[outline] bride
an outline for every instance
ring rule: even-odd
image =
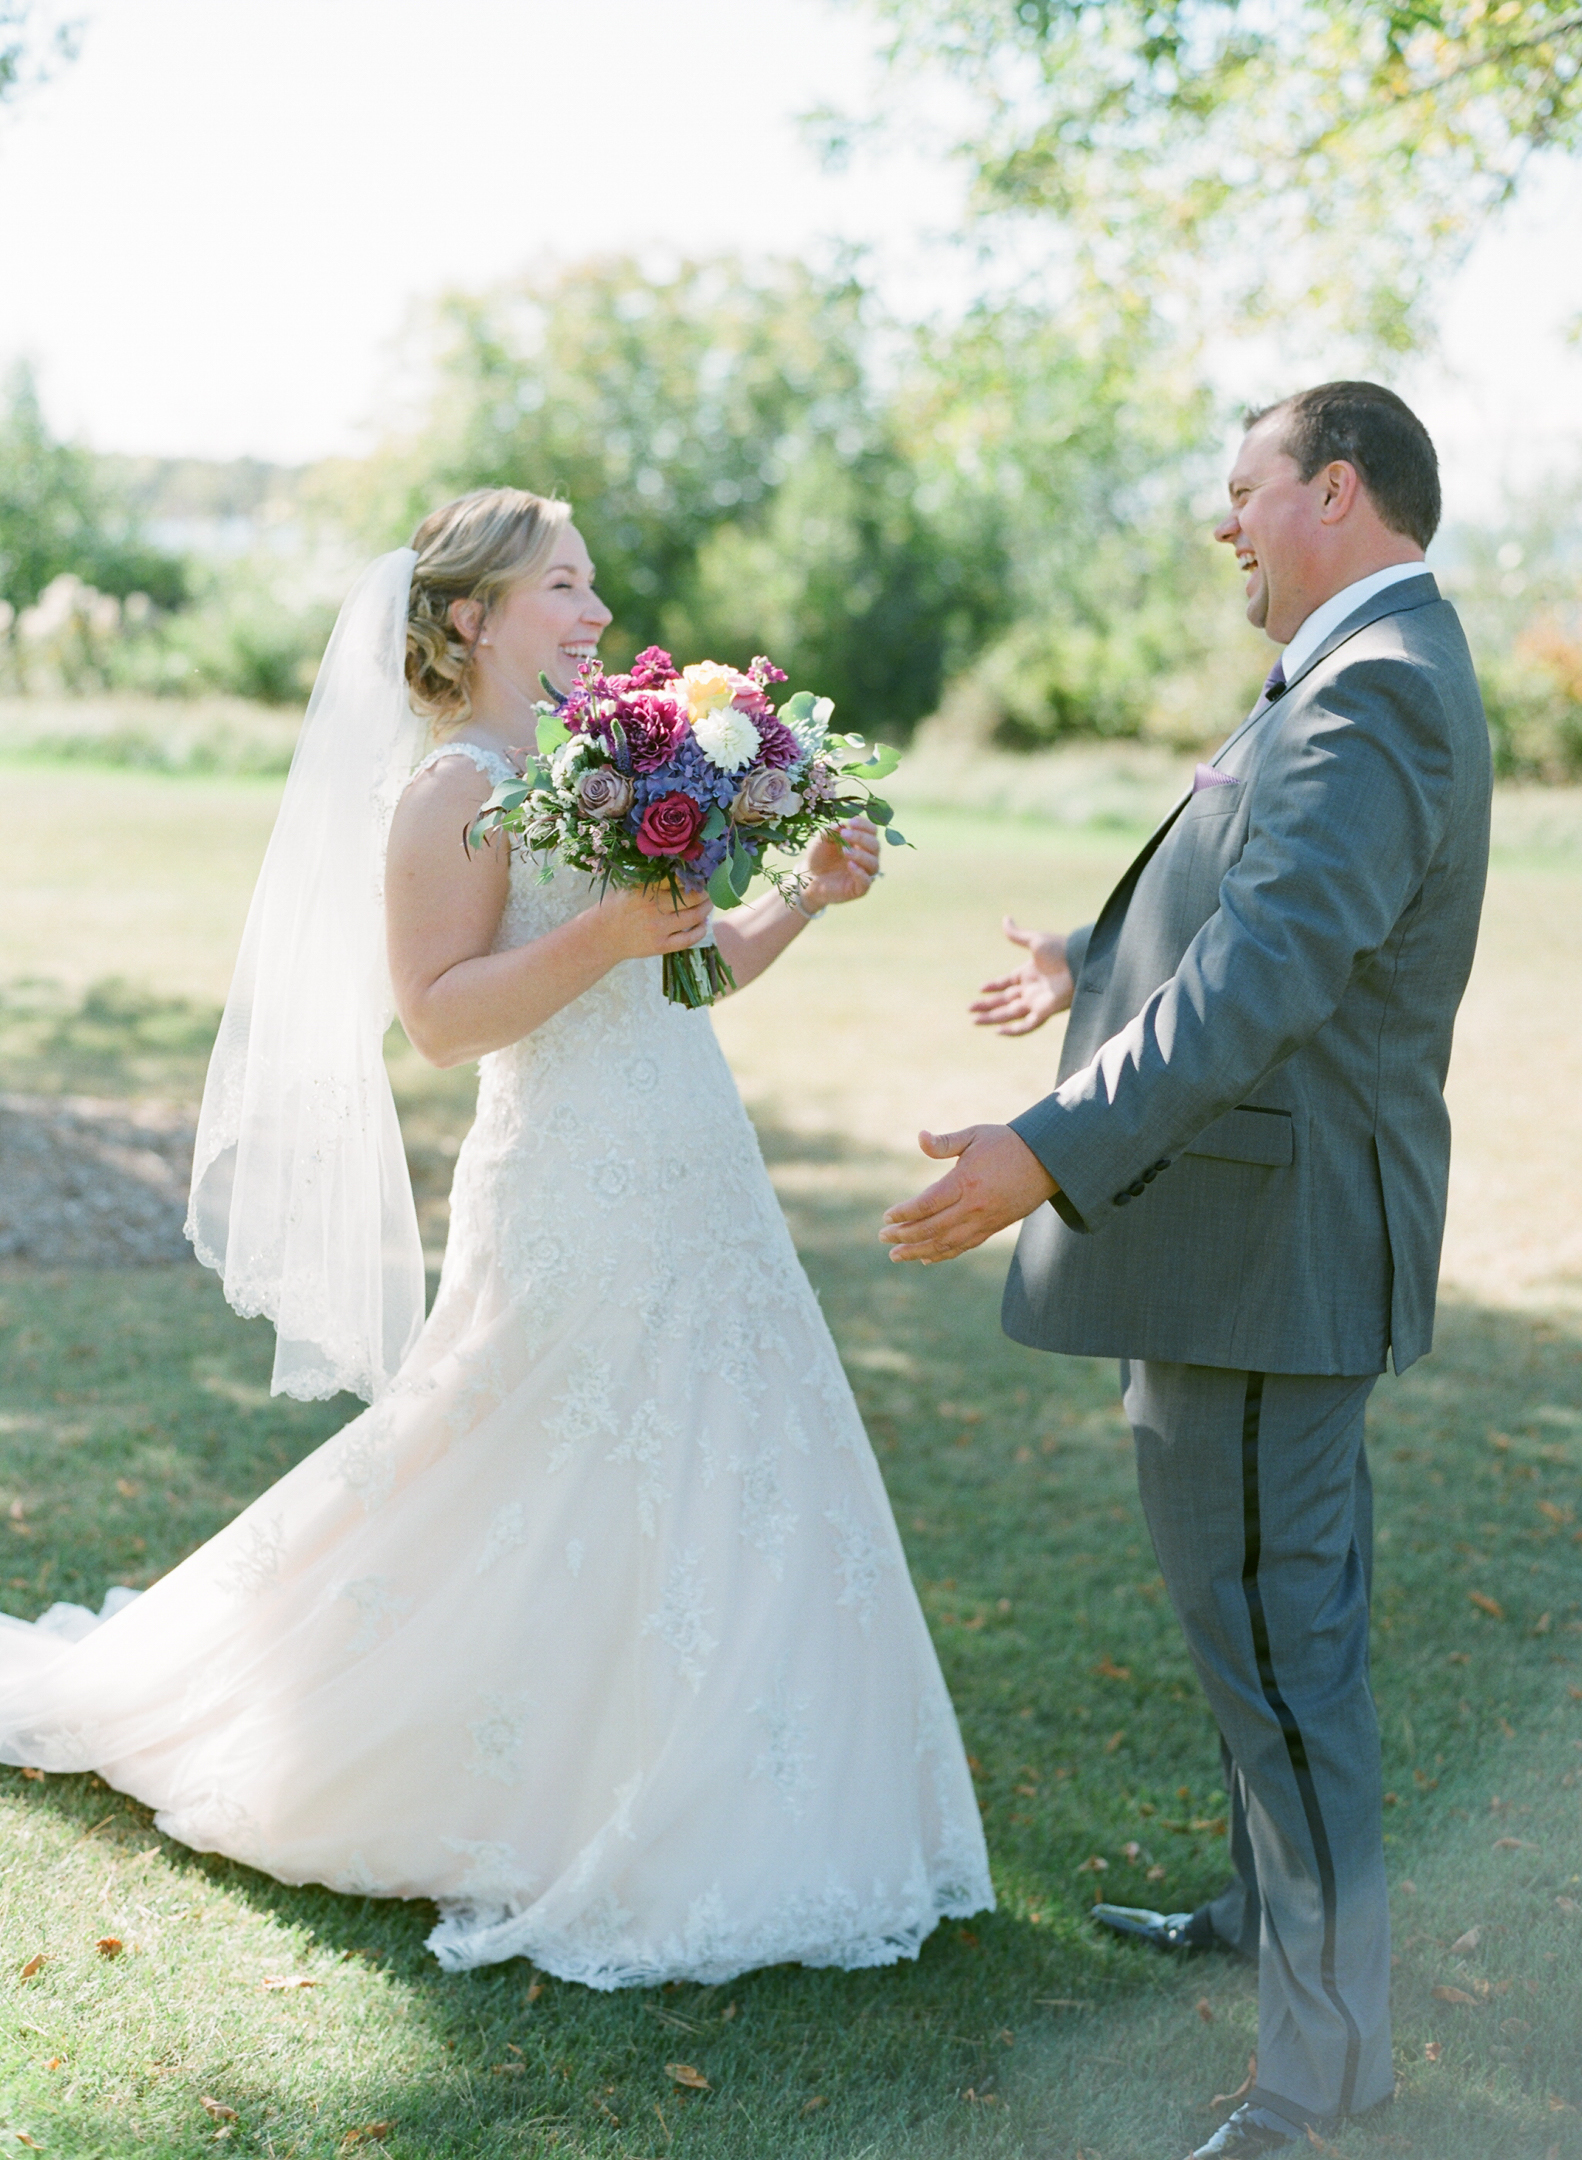
[[[311,1397],[353,1387],[372,1405],[146,1593],[0,1623],[0,1760],[100,1775],[151,1806],[166,1835],[294,1882],[439,1905],[430,1947],[452,1971],[520,1956],[595,1988],[720,1979],[780,1960],[856,1969],[914,1955],[938,1920],[992,1904],[981,1826],[956,1726],[869,1443],[707,1016],[664,999],[658,957],[707,935],[708,903],[614,890],[462,836],[530,729],[541,674],[565,692],[611,618],[566,505],[498,488],[450,502],[359,580],[328,648],[250,915],[200,1119],[189,1233],[236,1306],[276,1322],[275,1389]],[[443,1276],[426,1324],[416,1219],[380,1050],[391,994],[412,1044],[438,1066],[481,1060],[476,1120],[457,1161]],[[813,847],[799,904],[772,893],[717,924],[737,984],[749,984],[825,907],[861,897],[878,867],[873,827],[857,820]]]

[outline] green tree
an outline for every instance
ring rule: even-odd
[[[75,58],[81,25],[73,21],[61,21],[34,0],[0,0],[0,105],[9,101],[48,77],[55,65]]]
[[[160,608],[180,606],[187,592],[182,564],[143,543],[125,507],[101,483],[92,457],[77,447],[54,439],[45,423],[31,371],[21,364],[11,374],[0,411],[0,596],[14,615],[35,604],[47,586],[62,573],[73,573],[100,591],[120,597],[142,591]]]
[[[943,70],[967,104],[956,147],[971,175],[977,212],[1048,221],[1072,277],[1100,310],[1132,310],[1169,299],[1210,323],[1272,319],[1292,308],[1319,312],[1375,349],[1402,349],[1424,333],[1423,303],[1435,276],[1522,181],[1535,150],[1574,151],[1582,141],[1582,9],[1565,0],[1157,0],[868,0],[890,31],[888,55],[898,81]],[[836,149],[854,132],[837,117],[825,122]]]

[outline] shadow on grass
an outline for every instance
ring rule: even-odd
[[[784,2154],[926,2156],[965,2152],[1169,2160],[1213,2126],[1212,2096],[1241,2082],[1255,2025],[1250,1974],[1223,1960],[1171,1965],[1099,1939],[1084,1917],[1093,1894],[1186,1908],[1218,1886],[1225,1868],[1215,1746],[1142,1526],[1110,1367],[1025,1352],[997,1334],[1000,1260],[981,1254],[947,1271],[893,1268],[874,1238],[883,1165],[831,1138],[809,1142],[762,1119],[765,1151],[861,1400],[972,1754],[1002,1902],[995,1916],[938,1931],[917,1964],[852,1976],[779,1969],[730,1984],[597,1996],[511,1966],[446,1978],[422,1949],[431,1911],[298,1889],[156,1840],[145,1811],[84,1779],[0,1780],[15,1839],[41,1835],[67,1858],[86,1834],[105,1862],[159,1846],[154,1863],[234,1934],[259,1973],[294,1957],[323,1983],[310,2002],[239,1991],[233,2049],[190,2075],[224,2077],[241,2150],[329,2154],[349,2125],[391,2119],[390,2153]],[[1582,1636],[1578,1578],[1578,1338],[1558,1322],[1448,1304],[1436,1357],[1378,1391],[1371,1419],[1380,1522],[1375,1675],[1384,1729],[1400,1964],[1395,1978],[1402,2102],[1383,2124],[1346,2132],[1338,2147],[1462,2160],[1537,2160],[1578,2151],[1574,2011],[1582,1963],[1576,1815]],[[161,1572],[344,1420],[354,1404],[299,1406],[268,1398],[269,1330],[226,1313],[212,1281],[189,1268],[4,1281],[8,1607],[18,1612]],[[17,2089],[70,2152],[197,2151],[214,2126],[180,2116],[174,2079],[124,2101],[132,2055],[97,2091],[59,2109],[41,2072],[19,2070]],[[181,2023],[174,1996],[205,1986],[201,1944],[141,2005],[151,2032]],[[709,2080],[689,2097],[665,2068],[680,2060]]]

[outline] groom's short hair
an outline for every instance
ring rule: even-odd
[[[1295,461],[1304,484],[1329,462],[1342,461],[1352,463],[1382,521],[1392,530],[1409,536],[1426,549],[1439,526],[1441,495],[1437,456],[1426,428],[1401,398],[1382,386],[1362,381],[1337,381],[1317,386],[1245,416],[1247,429],[1270,417],[1284,421],[1284,450]]]

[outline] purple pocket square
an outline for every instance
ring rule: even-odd
[[[1192,793],[1195,794],[1208,788],[1221,787],[1236,787],[1242,784],[1237,776],[1219,771],[1208,765],[1198,762],[1195,771]]]

